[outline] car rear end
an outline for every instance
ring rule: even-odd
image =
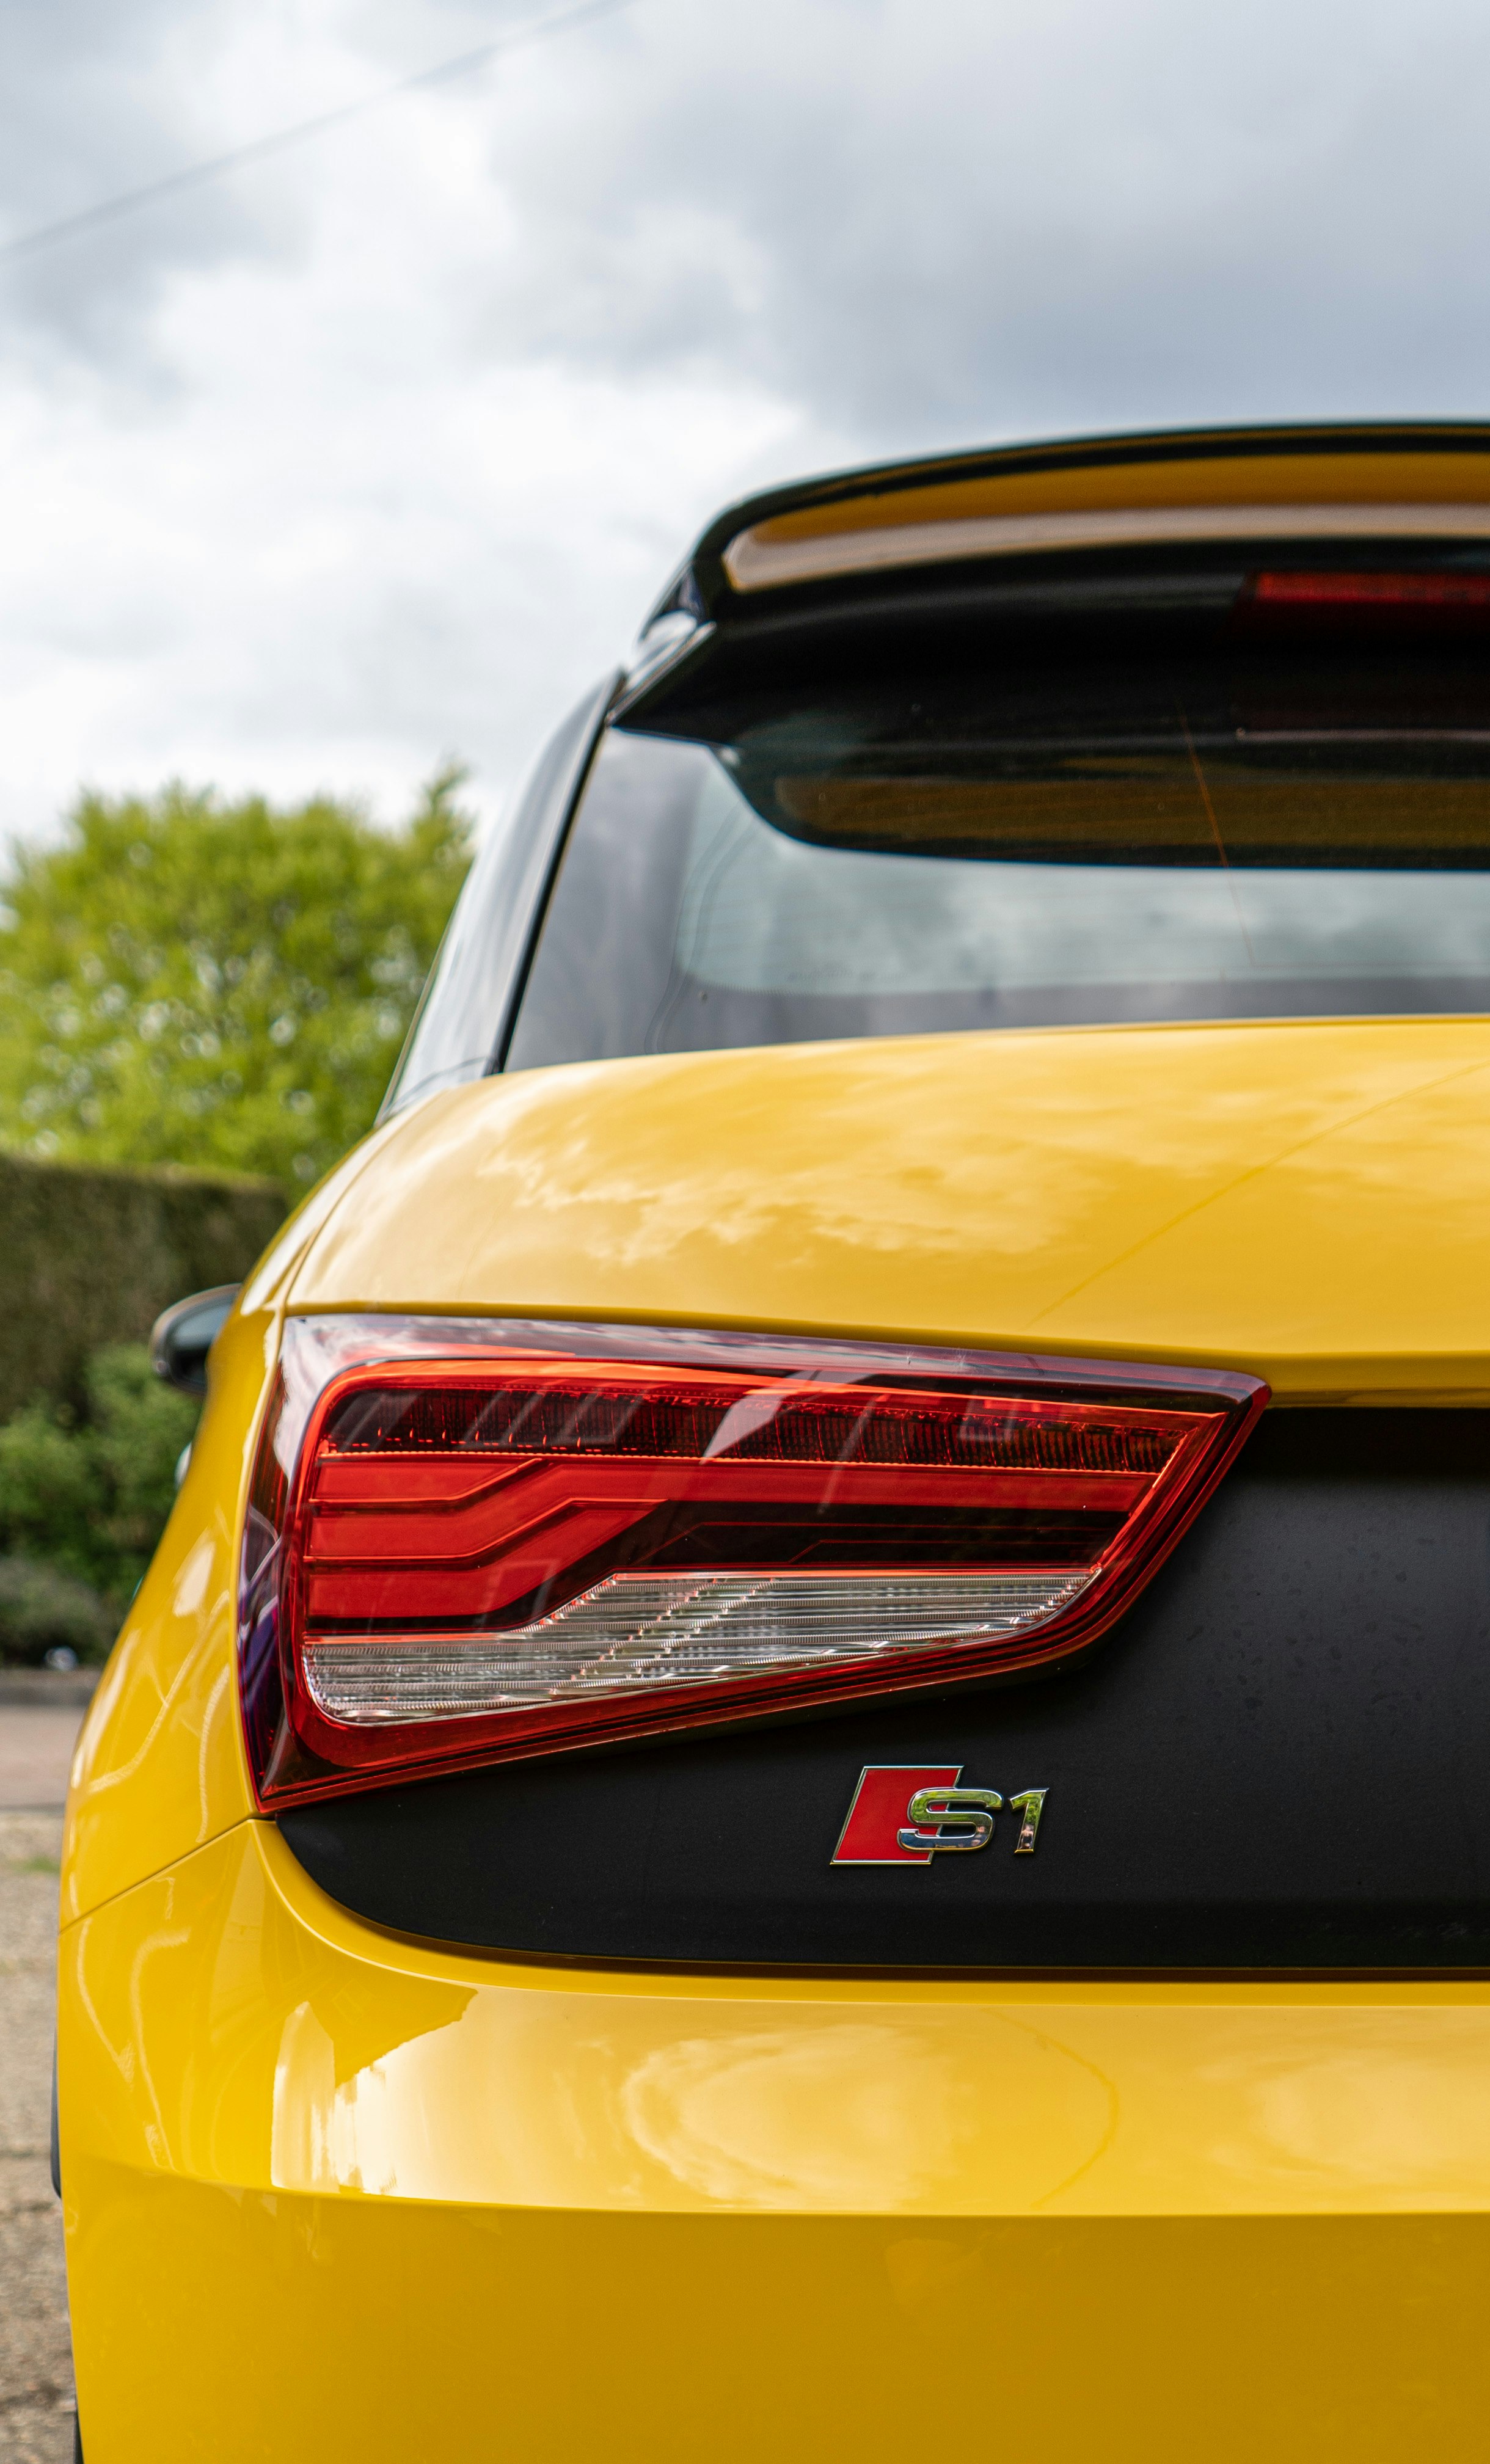
[[[710,2453],[742,2460],[789,2440],[888,2458],[968,2436],[1052,2456],[1479,2451],[1490,2180],[1490,435],[1434,429],[1142,440],[873,474],[737,508],[705,536],[624,676],[574,715],[471,879],[381,1125],[286,1228],[213,1348],[211,1396],[175,1516],[89,1716],[70,1806],[60,1966],[60,2151],[82,2435],[88,2457]]]

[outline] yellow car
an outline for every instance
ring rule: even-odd
[[[735,507],[708,529],[617,676],[575,712],[471,875],[379,1125],[288,1224],[216,1335],[208,1404],[172,1521],[100,1687],[77,1754],[62,1881],[57,2139],[82,2441],[90,2464],[839,2457],[881,2464],[960,2450],[1060,2463],[1481,2456],[1490,2438],[1490,429],[1440,426],[1171,434],[987,452],[809,483]],[[209,1296],[162,1328],[162,1365],[189,1377],[227,1305]]]

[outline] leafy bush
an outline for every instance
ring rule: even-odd
[[[14,1555],[0,1557],[0,1662],[39,1664],[49,1650],[69,1648],[80,1662],[100,1661],[105,1657],[118,1621],[94,1588],[47,1564]]]
[[[198,1406],[155,1378],[144,1345],[119,1345],[96,1353],[85,1371],[81,1407],[34,1399],[0,1427],[0,1549],[33,1571],[40,1565],[90,1591],[105,1626],[112,1631],[145,1572],[173,1503],[176,1461],[194,1431]],[[11,1650],[0,1619],[0,1651]]]
[[[469,860],[469,821],[456,802],[460,771],[436,775],[402,829],[379,829],[359,807],[322,796],[287,810],[253,797],[230,803],[176,783],[148,798],[81,796],[60,844],[16,850],[0,913],[0,1142],[46,1157],[137,1165],[170,1162],[265,1174],[290,1186],[316,1180],[369,1127]]]

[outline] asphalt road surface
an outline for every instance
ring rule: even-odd
[[[15,1702],[0,1694],[0,2464],[72,2464],[75,2410],[59,2208],[50,2184],[49,2148],[57,1870],[68,1764],[81,1711],[81,1704]]]

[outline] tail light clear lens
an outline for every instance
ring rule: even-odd
[[[1161,1562],[1224,1470],[1267,1397],[1256,1380],[1216,1373],[597,1328],[351,1318],[291,1321],[258,1448],[244,1546],[240,1675],[250,1761],[264,1808],[427,1772],[1025,1669],[1080,1650],[1112,1623]]]

